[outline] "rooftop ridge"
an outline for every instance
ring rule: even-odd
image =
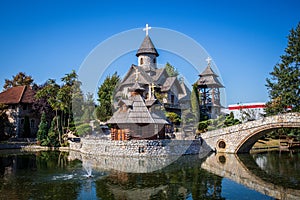
[[[20,97],[18,101],[18,103],[20,103],[23,97],[27,86],[26,85],[24,86],[20,86],[23,87]]]

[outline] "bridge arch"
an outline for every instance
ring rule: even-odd
[[[229,127],[208,132],[204,133],[202,137],[210,147],[214,150],[218,152],[237,153],[245,153],[250,151],[250,150],[257,140],[268,132],[275,129],[282,128],[300,128],[300,113],[287,113],[279,115],[267,117],[262,119],[241,124]]]
[[[241,141],[239,145],[237,147],[234,153],[245,153],[249,152],[255,143],[263,136],[269,132],[273,130],[275,130],[281,128],[296,128],[289,125],[291,124],[286,124],[284,125],[280,124],[276,124],[272,127],[264,126],[260,129],[250,134],[242,140]]]

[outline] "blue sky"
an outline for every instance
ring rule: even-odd
[[[14,75],[21,71],[33,77],[36,83],[41,84],[50,78],[58,79],[73,69],[77,71],[88,54],[99,44],[115,34],[132,29],[144,27],[146,23],[153,27],[168,28],[182,33],[192,38],[205,48],[217,66],[226,88],[227,104],[253,102],[264,102],[268,100],[267,90],[265,86],[265,80],[284,52],[287,44],[287,37],[290,29],[296,27],[300,19],[300,1],[296,0],[268,1],[261,1],[257,0],[247,1],[214,0],[210,1],[117,1],[30,1],[8,1],[0,0],[0,87],[3,87],[4,79],[10,79]],[[133,53],[132,59],[128,58],[122,67],[127,69],[131,66],[126,63],[136,63],[136,59]],[[190,74],[189,82],[193,83],[198,78],[197,74]],[[182,62],[176,63],[177,59],[168,61],[176,67],[183,64]],[[166,60],[162,55],[158,58],[158,62],[163,64]]]

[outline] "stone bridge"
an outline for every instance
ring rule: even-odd
[[[275,198],[276,199],[300,199],[300,190],[291,188],[288,188],[272,182],[266,181],[260,176],[258,172],[262,171],[259,167],[254,164],[256,166],[254,169],[253,164],[248,169],[247,165],[248,159],[247,162],[242,162],[237,154],[232,154],[218,153],[217,155],[213,154],[206,159],[201,165],[201,169],[202,168],[210,172],[225,178],[227,178],[245,186],[249,188],[257,191],[261,193]]]
[[[261,137],[271,130],[285,127],[290,128],[300,128],[300,113],[285,113],[287,114],[282,114],[263,118],[259,120],[248,122],[241,124],[225,128],[207,132],[203,133],[202,137],[207,144],[214,150],[218,152],[235,153],[244,153],[249,152],[252,147],[260,137]]]

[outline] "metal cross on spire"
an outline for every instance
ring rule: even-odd
[[[151,99],[153,95],[154,98],[154,90],[155,86],[154,83],[150,83],[152,84],[149,84],[148,88],[149,86],[149,98],[147,99]]]
[[[148,36],[148,31],[153,27],[149,27],[147,23],[145,28],[143,28],[143,32],[144,30],[146,32],[146,36]]]
[[[135,74],[134,72],[135,76],[135,81],[137,82],[138,81],[140,72],[139,72],[137,68],[135,68]]]
[[[208,65],[210,66],[211,62],[212,59],[209,57],[206,59]]]

